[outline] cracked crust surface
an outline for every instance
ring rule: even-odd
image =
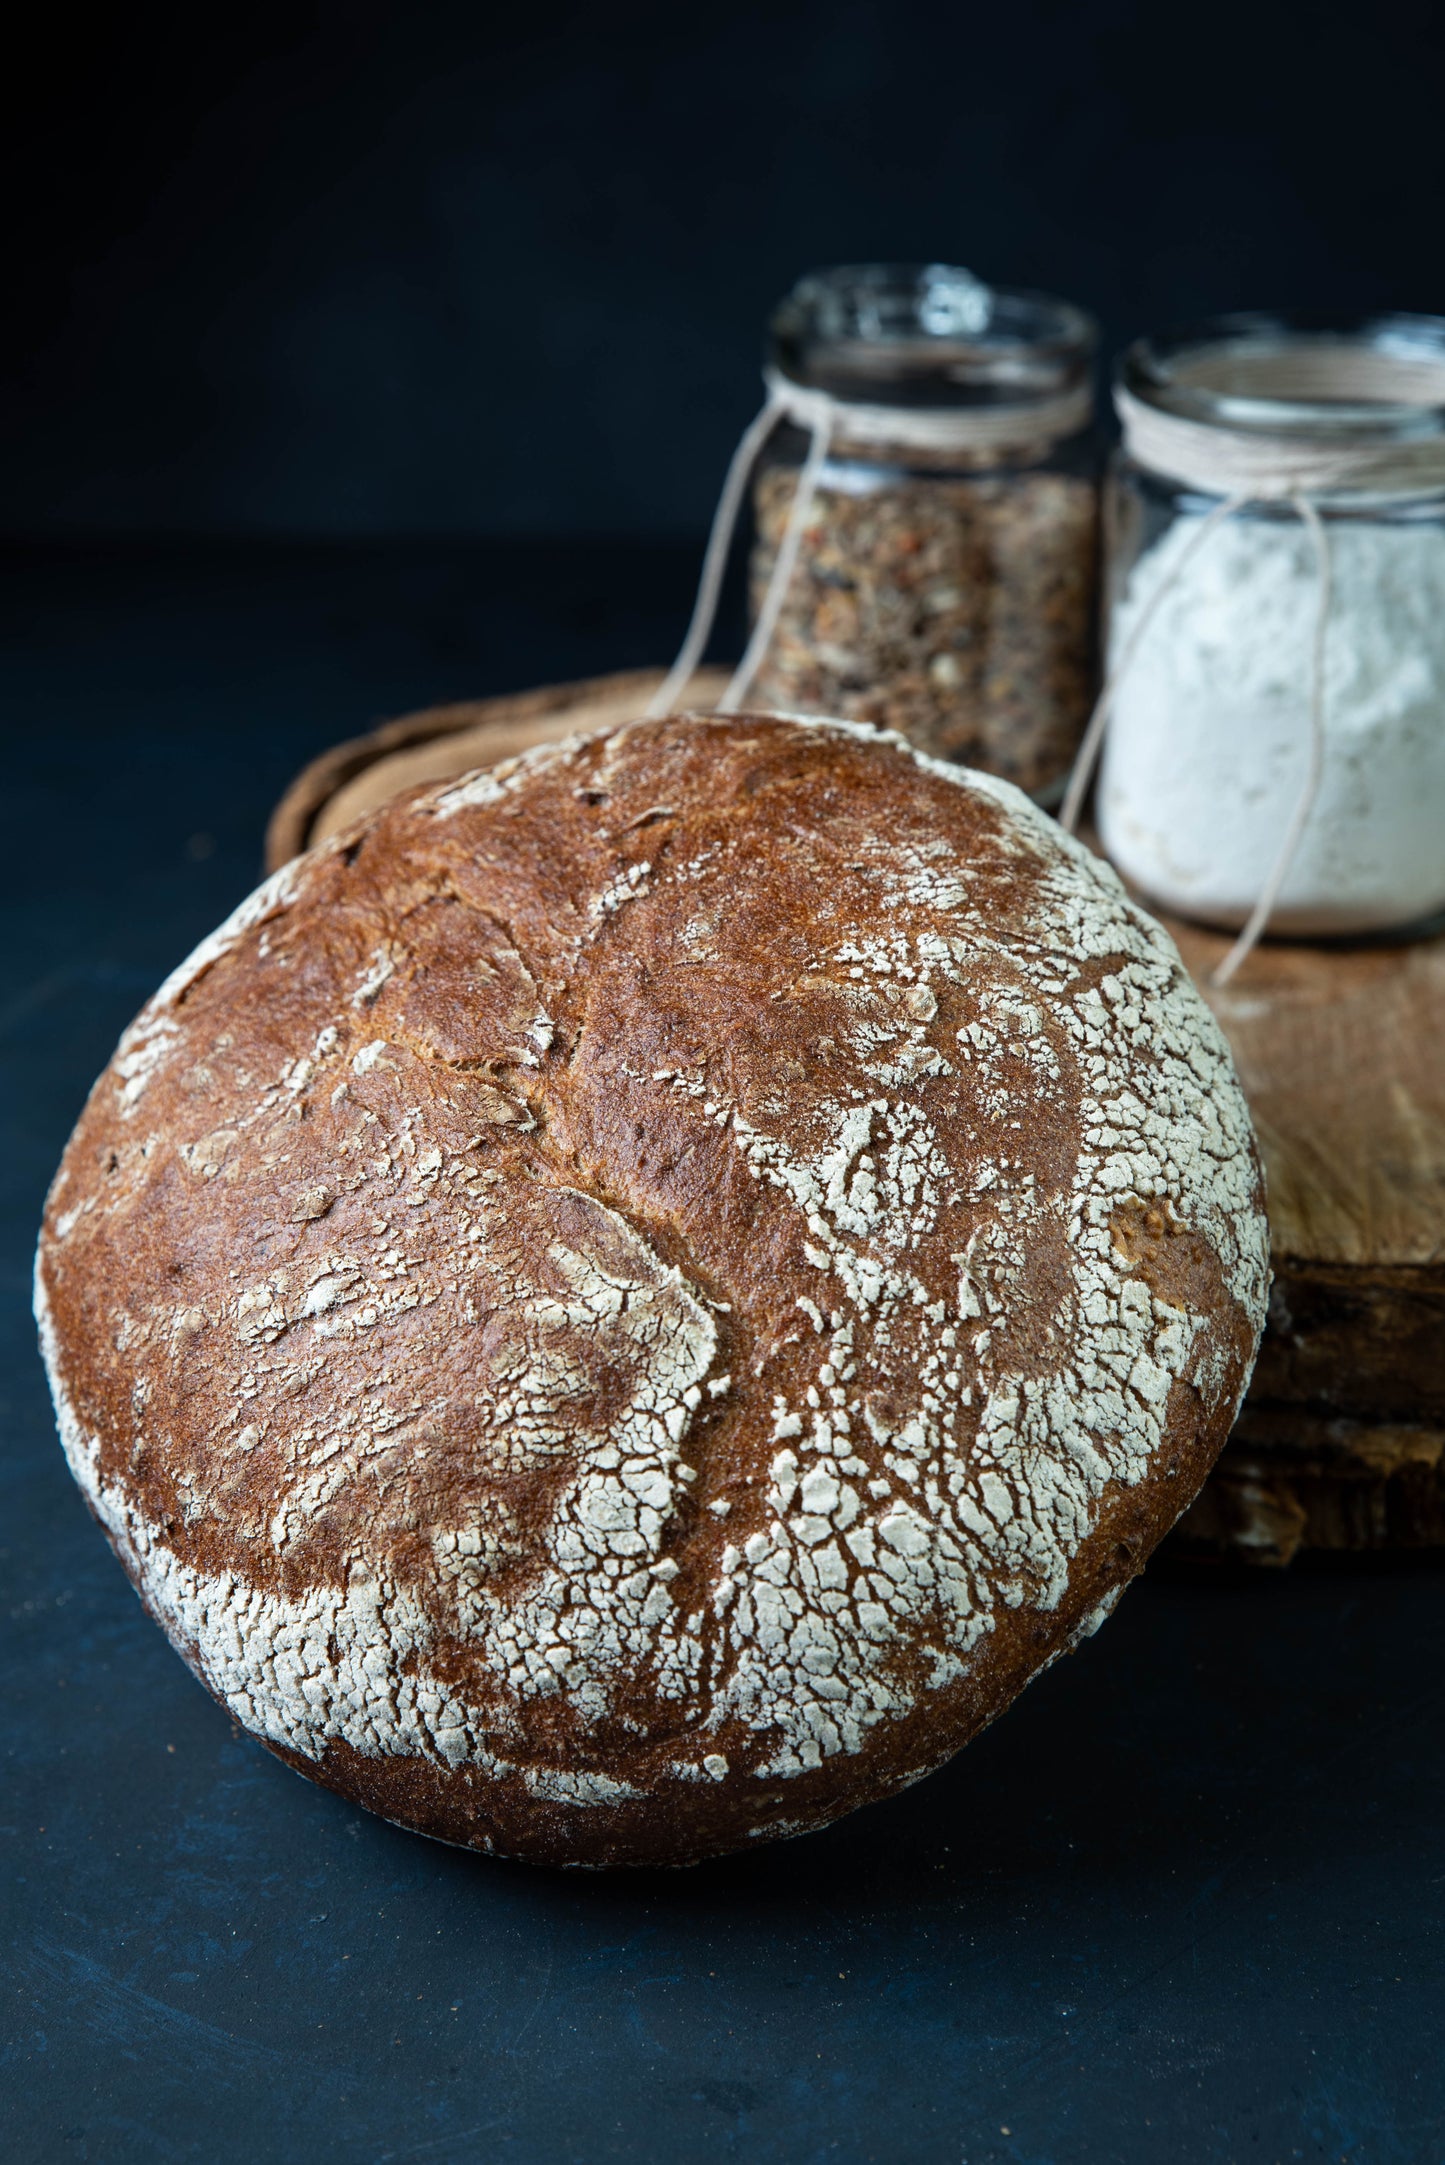
[[[42,1336],[69,1461],[155,1618],[235,1717],[294,1765],[384,1814],[447,1840],[558,1863],[684,1861],[821,1823],[940,1764],[1104,1613],[1197,1489],[1230,1428],[1262,1327],[1269,1264],[1258,1160],[1225,1044],[1166,937],[1101,866],[1007,784],[928,762],[897,739],[841,724],[701,717],[632,725],[402,800],[275,876],[161,988],[97,1084],[51,1191],[36,1273]]]

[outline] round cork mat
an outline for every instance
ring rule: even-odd
[[[1236,1431],[1206,1489],[1182,1522],[1175,1540],[1201,1553],[1285,1564],[1300,1551],[1445,1546],[1445,937],[1347,948],[1265,942],[1223,991],[1207,981],[1228,946],[1226,938],[1170,918],[1169,928],[1229,1039],[1254,1118],[1267,1172],[1276,1286],[1258,1368]],[[276,808],[267,835],[268,870],[335,833],[405,789],[454,777],[544,742],[637,717],[663,678],[660,671],[637,671],[421,711],[336,747],[303,769]],[[688,703],[703,710],[722,693],[724,672],[703,671],[693,683]]]

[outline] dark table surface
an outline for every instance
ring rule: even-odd
[[[686,550],[574,546],[13,551],[4,562],[3,938],[0,942],[0,1614],[4,1620],[0,1898],[6,1943],[0,2158],[30,2161],[578,2161],[670,2157],[794,2161],[1368,2161],[1445,2160],[1445,1566],[1348,1566],[1271,1576],[1197,1575],[1159,1558],[1110,1625],[939,1776],[817,1837],[678,1875],[573,1876],[472,1859],[388,1827],[305,1783],[235,1731],[147,1622],[64,1470],[32,1341],[28,1268],[44,1187],[88,1086],[143,997],[255,880],[265,814],[296,766],[327,743],[406,707],[663,658],[685,613],[693,563]]]

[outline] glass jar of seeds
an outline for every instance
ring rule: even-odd
[[[758,656],[750,703],[782,710],[828,714],[893,726],[926,752],[1006,776],[1047,805],[1058,801],[1092,703],[1096,659],[1097,459],[1091,381],[1096,328],[1078,308],[1040,294],[993,290],[960,268],[883,265],[831,269],[803,278],[773,316],[768,385],[782,418],[754,478],[755,542],[749,579]]]

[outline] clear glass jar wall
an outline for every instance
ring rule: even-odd
[[[1126,444],[1113,460],[1105,501],[1107,640],[1111,667],[1124,661],[1110,715],[1095,809],[1102,843],[1125,877],[1162,907],[1225,928],[1244,924],[1270,877],[1307,782],[1311,757],[1313,657],[1325,600],[1321,772],[1310,814],[1291,857],[1269,926],[1275,933],[1314,938],[1405,927],[1445,908],[1445,487],[1445,319],[1396,316],[1338,327],[1252,315],[1221,319],[1174,338],[1141,341],[1124,355],[1117,373]],[[1201,523],[1236,491],[1165,473],[1130,449],[1129,403],[1164,420],[1166,453],[1172,421],[1190,424],[1207,474],[1211,438],[1239,445],[1267,466],[1273,445],[1284,459],[1374,476],[1366,487],[1339,480],[1301,490],[1323,522],[1329,586],[1323,596],[1317,539],[1295,502],[1246,501],[1202,536]]]
[[[1097,639],[1097,460],[1089,392],[1096,333],[1081,311],[1043,296],[993,291],[957,268],[880,265],[832,270],[803,279],[772,319],[771,362],[780,378],[838,401],[837,421],[780,617],[753,688],[759,705],[889,724],[929,753],[1003,774],[1047,803],[1057,801],[1093,700]],[[752,601],[756,619],[791,508],[809,437],[791,424],[776,434],[756,474]],[[877,438],[879,408],[907,416],[907,445]],[[872,409],[869,441],[849,439],[848,407]],[[940,446],[926,443],[928,415],[947,415]]]

